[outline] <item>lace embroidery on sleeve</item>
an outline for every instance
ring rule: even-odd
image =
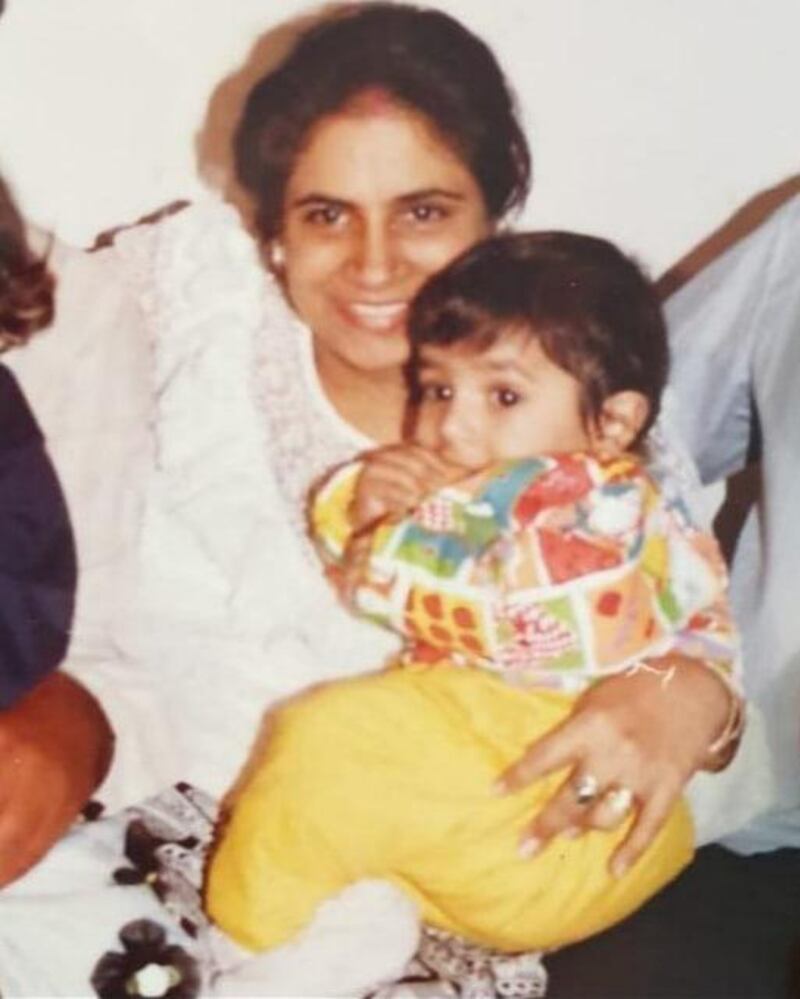
[[[257,346],[254,368],[255,393],[267,431],[266,438],[272,467],[289,516],[297,533],[306,539],[306,513],[308,492],[312,483],[332,467],[352,458],[356,452],[368,446],[368,442],[335,417],[316,379],[311,352],[310,333],[297,317],[292,313],[274,279],[266,274],[266,291],[262,333]],[[317,557],[308,542],[303,548],[317,565]]]
[[[274,478],[288,519],[308,558],[317,562],[306,536],[305,516],[306,494],[309,484],[330,466],[351,456],[364,443],[334,416],[314,378],[310,354],[310,334],[288,306],[275,280],[266,272],[254,242],[244,230],[234,209],[210,199],[156,225],[156,251],[136,256],[149,272],[139,279],[145,291],[142,298],[153,339],[158,418],[163,431],[159,434],[159,466],[179,470],[185,462],[199,460],[226,439],[251,460],[253,478]],[[202,414],[198,415],[197,397],[203,397]],[[192,405],[187,404],[186,392],[193,392]],[[127,233],[117,239],[124,245]]]

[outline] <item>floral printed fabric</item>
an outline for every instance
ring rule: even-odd
[[[571,691],[581,690],[592,679],[676,649],[730,673],[737,646],[727,607],[725,568],[712,538],[693,527],[683,506],[667,502],[639,462],[630,456],[604,463],[581,453],[538,457],[504,464],[434,493],[406,518],[382,523],[373,531],[366,554],[361,549],[352,601],[359,612],[407,637],[406,660],[428,662],[444,659],[504,672],[511,680]],[[312,516],[318,544],[335,584],[350,541],[348,507],[360,465],[354,462],[337,471],[317,492]]]
[[[103,997],[159,997],[163,999],[191,999],[214,994],[214,949],[209,940],[210,927],[202,909],[203,871],[216,826],[217,806],[209,796],[184,782],[116,816],[105,818],[90,806],[84,830],[94,835],[97,866],[106,872],[99,878],[114,886],[116,894],[106,893],[102,912],[104,937],[92,923],[94,949],[83,947],[80,919],[71,928],[70,951],[76,956],[72,965],[48,969],[49,962],[40,962],[43,976],[35,980],[14,977],[12,951],[3,949],[0,982],[4,995],[96,996]],[[494,999],[501,996],[535,997],[545,995],[546,974],[538,955],[508,956],[477,947],[440,931],[425,929],[417,956],[401,979],[373,996],[386,999],[390,996],[420,997],[471,996],[475,999]],[[43,915],[45,899],[36,914],[39,933],[31,945],[39,955],[56,953],[49,931],[63,938],[63,922],[51,927]],[[90,890],[92,879],[84,860],[76,862]],[[46,894],[50,907],[59,906],[54,884]],[[9,924],[3,927],[3,942],[12,948]],[[88,896],[76,911],[92,906]]]

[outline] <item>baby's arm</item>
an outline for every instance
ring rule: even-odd
[[[736,636],[727,601],[725,568],[714,538],[696,528],[679,505],[668,502],[637,463],[607,465],[564,458],[519,497],[514,508],[514,521],[504,547],[487,552],[488,557],[500,556],[494,575],[499,580],[498,607],[508,624],[502,656],[510,669],[537,682],[584,685],[593,680],[642,668],[671,678],[678,668],[701,668],[717,676],[730,692],[730,722],[713,746],[732,748],[741,717],[741,701],[736,680],[738,661]]]
[[[727,570],[717,541],[711,534],[696,527],[681,506],[664,503],[663,518],[669,549],[669,583],[672,591],[684,600],[688,611],[675,636],[674,653],[700,664],[713,673],[727,687],[730,697],[730,707],[727,723],[709,748],[706,768],[711,770],[722,769],[733,758],[744,727],[744,700],[741,683],[741,661],[738,632],[733,620],[729,603]]]
[[[331,576],[340,589],[349,590],[348,579],[352,585],[371,549],[375,531],[382,523],[399,521],[412,512],[427,495],[464,474],[463,470],[449,464],[430,451],[414,444],[403,444],[376,449],[347,464],[340,466],[312,491],[310,510],[310,529],[321,557],[326,564],[338,570]]]

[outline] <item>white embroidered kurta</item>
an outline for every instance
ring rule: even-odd
[[[351,617],[339,606],[321,574],[305,534],[305,496],[309,482],[328,467],[369,444],[340,420],[323,396],[314,375],[309,334],[289,310],[232,209],[211,203],[193,208],[157,226],[146,280],[155,408],[155,468],[145,495],[140,543],[137,627],[126,631],[127,652],[148,670],[159,702],[160,717],[172,740],[170,780],[185,779],[216,794],[226,791],[244,761],[264,710],[276,700],[320,680],[379,666],[395,642]]]

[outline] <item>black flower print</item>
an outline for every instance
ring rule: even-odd
[[[126,923],[118,934],[124,951],[108,951],[98,960],[91,977],[91,984],[100,999],[127,999],[131,997],[149,997],[153,999],[195,999],[200,993],[201,978],[197,962],[180,946],[167,944],[166,931],[157,923],[146,918]]]
[[[124,853],[132,866],[119,868],[113,872],[114,881],[121,884],[149,883],[158,892],[157,882],[161,867],[158,854],[159,848],[167,844],[173,843],[187,850],[194,850],[198,845],[198,839],[192,835],[177,839],[170,839],[154,834],[142,819],[134,819],[128,825],[125,836]]]

